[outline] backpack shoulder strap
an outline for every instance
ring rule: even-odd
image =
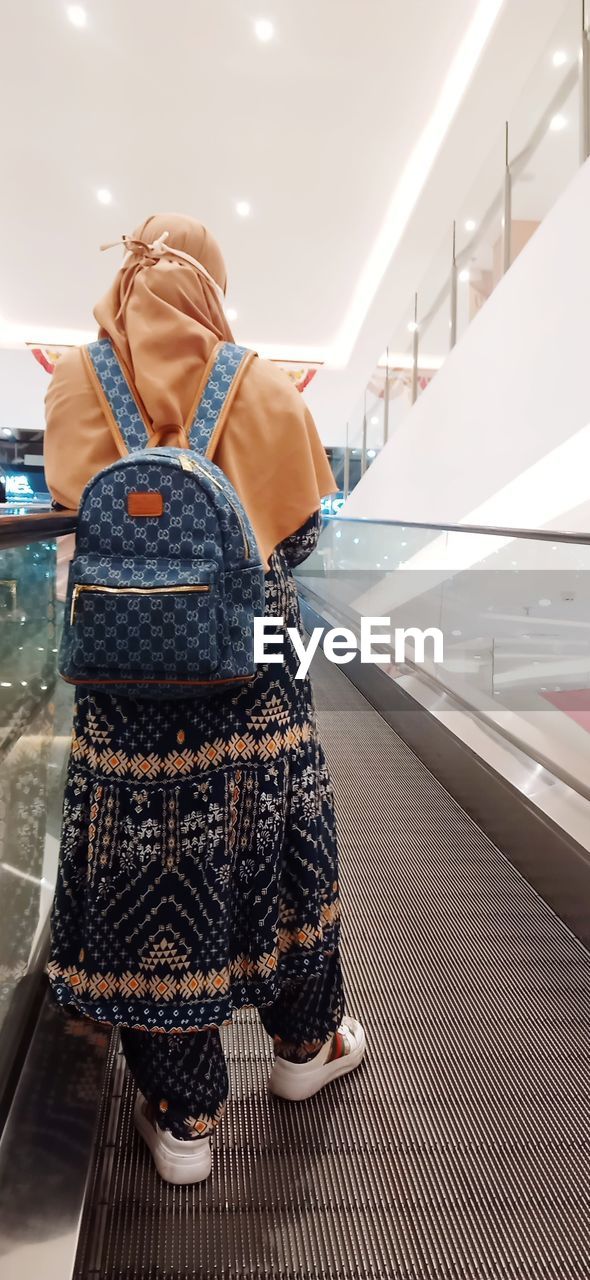
[[[188,434],[191,449],[210,457],[244,372],[255,356],[254,352],[232,343],[221,343],[214,351],[205,372],[191,416],[191,424]]]
[[[83,357],[94,388],[113,433],[121,456],[145,448],[150,434],[150,428],[146,422],[132,390],[126,373],[109,338],[102,338],[81,349]]]

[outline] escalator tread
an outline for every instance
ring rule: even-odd
[[[270,1043],[254,1010],[244,1010],[222,1034],[230,1072],[231,1098],[215,1144],[213,1177],[196,1188],[171,1188],[161,1182],[131,1124],[134,1090],[114,1041],[88,1211],[76,1268],[76,1280],[312,1280],[332,1278],[423,1280],[586,1280],[590,1275],[590,955],[339,671],[316,658],[316,698],[322,735],[334,781],[340,832],[344,967],[349,1009],[366,1025],[369,1051],[360,1070],[305,1103],[290,1105],[270,1096],[264,1086],[271,1064]]]

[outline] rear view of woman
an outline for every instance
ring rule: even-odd
[[[66,792],[59,872],[53,915],[50,981],[58,1002],[73,1011],[119,1027],[126,1059],[138,1086],[135,1120],[162,1177],[175,1183],[197,1182],[211,1169],[210,1138],[225,1109],[229,1083],[218,1030],[241,1006],[256,1006],[275,1049],[269,1089],[293,1101],[309,1096],[361,1062],[365,1038],[359,1022],[345,1014],[339,951],[338,865],[332,791],[317,731],[309,681],[295,679],[298,660],[286,641],[283,664],[260,664],[253,681],[205,700],[149,701],[78,688]],[[188,217],[164,215],[151,218],[125,242],[128,253],[111,289],[95,310],[101,338],[109,338],[156,443],[179,446],[221,342],[233,342],[223,308],[226,274],[219,248],[204,227]],[[291,569],[310,553],[318,537],[320,498],[334,489],[333,478],[309,412],[282,372],[255,357],[247,360],[210,455],[232,483],[249,517],[265,567],[265,614],[283,618],[286,627],[301,626]],[[125,451],[81,350],[72,350],[60,360],[47,396],[46,475],[53,497],[62,507],[77,507],[85,484]]]

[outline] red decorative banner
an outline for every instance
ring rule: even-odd
[[[30,346],[29,347],[34,358],[49,375],[53,374],[57,363],[63,352],[69,349],[68,347],[52,348],[45,346]],[[286,365],[278,362],[284,369],[290,379],[294,384],[299,392],[303,392],[310,383],[317,372],[317,367]]]
[[[53,374],[58,360],[62,353],[69,348],[64,347],[58,348],[54,348],[38,346],[28,346],[32,354],[35,359],[49,375]]]
[[[303,392],[312,380],[317,372],[317,368],[308,366],[296,367],[278,362],[284,370],[299,392]]]
[[[404,368],[389,368],[389,400],[394,399],[411,389],[412,383],[412,370]],[[379,368],[373,376],[368,388],[370,393],[379,399],[384,399],[386,383],[385,378],[385,371]],[[418,389],[423,392],[434,376],[435,370],[418,370]]]

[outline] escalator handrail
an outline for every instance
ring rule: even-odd
[[[370,517],[361,517],[347,516],[340,513],[323,516],[326,523],[339,522],[344,524],[390,526],[402,529],[419,529],[443,533],[455,532],[476,535],[547,541],[557,543],[567,543],[590,545],[590,533],[543,529],[510,528],[498,526],[484,526],[465,524],[436,523],[397,519],[381,519]]]
[[[378,519],[370,517],[351,517],[338,514],[323,517],[328,522],[336,521],[349,524],[371,525],[375,524],[403,529],[420,529],[441,533],[449,532],[543,541],[566,544],[590,545],[590,533],[557,530],[517,528],[414,521],[398,519]],[[24,515],[0,515],[0,550],[26,542],[30,542],[67,535],[75,532],[78,520],[78,512],[74,510],[48,511]]]
[[[54,511],[46,510],[32,514],[0,514],[0,550],[6,550],[21,545],[61,537],[75,532],[78,520],[78,512],[67,510]]]

